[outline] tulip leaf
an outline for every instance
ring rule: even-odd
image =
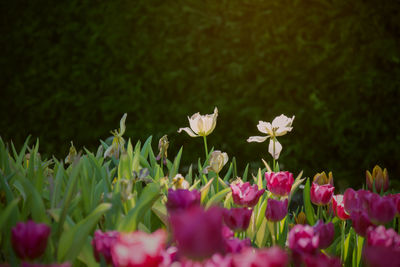
[[[19,201],[19,199],[14,199],[11,203],[7,205],[7,206],[4,210],[0,212],[0,231],[4,228],[4,224],[9,221],[9,219],[13,214],[16,208]]]
[[[118,226],[118,230],[124,232],[136,231],[139,222],[143,217],[144,213],[150,209],[154,203],[160,196],[160,187],[155,183],[149,183],[144,189],[138,200],[135,205],[128,213],[120,222]]]
[[[223,188],[228,188],[229,186],[223,181],[225,180],[222,180],[219,176],[218,179],[219,184],[221,184]]]
[[[242,178],[243,182],[246,182],[247,181],[248,173],[249,164],[246,165],[243,175],[242,174]]]
[[[232,173],[233,169],[233,165],[234,164],[230,163],[230,166],[226,174],[225,175],[223,180],[226,181],[228,180]]]
[[[164,224],[166,227],[168,224],[168,215],[167,210],[165,205],[160,202],[162,201],[156,201],[152,207],[151,209]]]
[[[212,179],[211,179],[202,187],[200,191],[201,191],[201,203],[205,203],[204,202],[207,196],[210,189],[210,187],[214,179],[213,177]]]
[[[89,266],[89,267],[93,266],[98,266],[98,264],[95,259],[93,253],[93,249],[91,243],[92,242],[88,239],[87,238],[86,242],[82,248],[81,251],[77,257],[81,262],[85,264],[85,266]]]
[[[90,233],[93,229],[101,217],[105,212],[111,208],[111,203],[102,203],[85,218],[75,225],[68,230],[63,232],[60,238],[57,256],[59,262],[63,262],[69,260],[74,260],[78,256],[88,237]]]
[[[175,177],[178,172],[181,158],[183,150],[183,146],[182,146],[179,151],[177,155],[174,160],[172,167],[170,171],[170,173],[169,177],[171,178]]]
[[[262,161],[264,164],[268,172],[272,172],[272,170],[268,164],[263,158]]]
[[[143,145],[143,146],[140,153],[146,160],[149,154],[149,152],[152,148],[151,149],[152,136],[149,136]]]
[[[305,210],[306,217],[308,222],[310,225],[314,225],[315,224],[314,211],[310,199],[310,181],[308,178],[304,187],[303,195]]]
[[[226,188],[220,191],[216,194],[210,198],[206,205],[206,209],[210,208],[212,205],[216,205],[218,203],[230,192],[231,192],[231,188],[229,187],[230,188]]]

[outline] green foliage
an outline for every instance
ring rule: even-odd
[[[220,112],[216,129],[209,139],[210,144],[238,158],[239,163],[250,161],[250,171],[256,170],[259,159],[266,155],[267,147],[246,143],[247,137],[257,133],[256,125],[258,120],[271,120],[278,114],[296,115],[290,140],[286,137],[280,140],[284,147],[281,157],[284,168],[296,173],[302,170],[309,177],[323,170],[332,170],[337,184],[344,188],[349,184],[355,185],[364,179],[364,171],[378,164],[387,168],[393,177],[400,176],[399,120],[400,54],[399,46],[400,24],[393,10],[399,10],[399,3],[395,1],[298,0],[268,1],[201,1],[189,0],[173,2],[165,1],[55,1],[42,0],[33,2],[19,1],[7,1],[2,8],[3,28],[0,87],[3,102],[0,109],[2,137],[20,146],[30,133],[44,142],[41,153],[63,157],[67,154],[70,139],[79,147],[86,146],[92,150],[97,146],[99,136],[104,140],[122,114],[128,112],[126,137],[143,140],[151,133],[156,139],[167,133],[171,138],[170,150],[175,154],[183,144],[186,151],[196,151],[201,145],[200,138],[193,142],[186,134],[177,135],[176,130],[188,124],[186,116],[196,112],[211,113],[214,106],[218,106]],[[196,162],[197,155],[190,152],[182,163],[185,167]]]

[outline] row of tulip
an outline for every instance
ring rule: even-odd
[[[9,149],[0,138],[0,222],[1,244],[0,264],[8,266],[107,266],[299,266],[396,266],[400,266],[400,195],[390,191],[388,173],[377,166],[372,172],[366,172],[366,188],[356,191],[350,188],[342,194],[336,194],[332,174],[317,173],[312,180],[279,169],[278,159],[283,146],[276,139],[291,131],[294,117],[279,116],[270,123],[260,121],[257,128],[267,136],[251,136],[248,142],[263,142],[269,138],[268,152],[272,157],[272,165],[263,160],[265,167],[261,168],[249,179],[248,166],[239,179],[236,167],[236,158],[229,162],[227,153],[212,149],[208,151],[206,138],[216,127],[218,112],[216,108],[213,114],[203,116],[197,113],[189,118],[190,128],[180,128],[193,137],[203,137],[206,158],[197,162],[197,173],[192,166],[185,176],[178,174],[182,149],[171,162],[167,152],[169,144],[167,136],[161,138],[158,145],[159,154],[154,156],[150,136],[142,146],[139,141],[134,147],[129,139],[127,143],[124,138],[126,113],[120,121],[120,129],[112,131],[113,136],[110,146],[103,141],[95,155],[87,150],[78,153],[73,144],[64,162],[55,159],[41,160],[37,144],[32,148],[28,148],[28,139],[19,154],[12,144]],[[302,189],[303,205],[296,203],[295,197]],[[223,177],[221,173],[227,163],[229,167]]]

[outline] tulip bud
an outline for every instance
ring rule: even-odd
[[[106,263],[110,264],[112,263],[111,248],[117,239],[118,235],[119,237],[119,232],[115,231],[104,232],[104,233],[100,230],[96,230],[95,233],[91,243],[93,247],[93,250],[95,258],[97,262],[100,262],[100,255],[103,257]]]
[[[167,157],[167,152],[169,145],[169,143],[167,135],[163,135],[159,140],[158,149],[159,149],[159,153],[156,159],[159,160],[162,158],[166,159]]]
[[[219,151],[220,150],[216,150],[212,152],[209,161],[209,166],[207,167],[207,171],[210,170],[211,170],[218,174],[226,163],[228,162],[228,157],[227,153]]]
[[[382,171],[381,167],[377,165],[373,168],[372,175],[367,169],[366,174],[366,182],[369,190],[373,192],[373,188],[375,185],[375,188],[378,193],[383,191],[385,193],[388,189],[389,185],[389,180],[388,173],[386,168]]]
[[[139,266],[158,267],[163,260],[163,252],[167,236],[166,232],[163,230],[158,230],[151,234],[146,234],[148,233],[138,231],[130,233],[121,233],[118,237],[111,249],[112,258],[114,266]]]
[[[167,209],[169,213],[177,211],[182,211],[191,208],[191,207],[200,206],[201,197],[201,193],[199,191],[195,190],[191,191],[184,189],[179,189],[175,190],[169,189],[168,192],[168,199],[166,205]]]
[[[327,184],[323,185],[319,185],[313,182],[311,187],[310,194],[311,202],[316,205],[320,206],[322,205],[326,205],[330,203],[333,195],[334,189],[333,185]]]
[[[269,197],[268,201],[265,215],[268,221],[276,222],[280,221],[287,215],[288,211],[288,199],[282,200],[283,201],[275,200]]]
[[[47,245],[48,238],[51,231],[50,227],[45,224],[41,223],[36,223],[30,220],[27,223],[19,222],[16,226],[12,228],[12,233],[11,238],[12,246],[14,250],[19,258],[25,260],[29,259],[32,260],[38,258],[43,255],[46,249]]]
[[[291,188],[294,182],[293,174],[287,171],[282,171],[280,172],[266,172],[265,174],[265,178],[267,182],[267,187],[270,192],[276,195],[281,196],[288,196],[291,190]]]
[[[301,212],[296,215],[298,216],[295,216],[295,220],[296,224],[304,224],[302,225],[306,224],[307,221],[305,213],[302,210]]]
[[[232,192],[232,196],[233,200],[236,205],[251,207],[253,207],[258,203],[259,199],[264,192],[265,191],[264,189],[258,190],[258,186],[256,185],[251,186],[249,182],[244,183],[240,182],[238,183],[233,183],[230,185]]]
[[[240,232],[244,231],[248,228],[250,221],[250,220],[252,213],[252,209],[249,209],[245,207],[243,208],[231,208],[230,210],[226,209],[223,210],[223,216],[225,224],[231,229],[236,232]]]
[[[77,156],[77,152],[74,146],[72,140],[71,142],[71,146],[69,150],[69,153],[65,159],[65,164],[72,164],[73,160],[74,161]]]
[[[322,220],[320,220],[312,227],[314,228],[314,232],[319,236],[319,248],[322,249],[328,248],[332,243],[334,238],[334,226],[332,222],[328,223],[329,224],[324,224]]]
[[[179,189],[189,189],[190,185],[181,174],[177,174],[172,180],[172,187],[174,190]]]
[[[329,172],[328,177],[325,172],[321,172],[323,173],[319,173],[315,174],[314,179],[313,177],[313,182],[318,183],[316,184],[322,185],[329,184],[333,186],[334,185],[333,180],[332,172]]]

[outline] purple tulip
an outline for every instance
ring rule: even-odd
[[[350,217],[352,221],[352,226],[357,234],[362,235],[360,236],[365,236],[367,231],[368,227],[373,226],[373,225],[368,216],[366,212],[362,211],[353,211],[350,216]]]
[[[334,188],[333,186],[329,184],[321,185],[318,184],[313,182],[311,187],[310,194],[311,201],[313,204],[321,206],[322,205],[326,205],[330,203],[334,192]]]
[[[301,254],[305,253],[310,254],[315,254],[318,250],[320,239],[319,241],[319,236],[315,233],[313,228],[309,225],[305,225],[297,224],[290,230],[289,235],[288,241],[289,243],[289,247],[293,252]]]
[[[169,189],[168,192],[168,199],[166,205],[167,209],[169,213],[177,211],[181,211],[196,206],[200,206],[201,197],[201,193],[199,191],[195,190],[190,191],[185,189],[179,189],[175,190]]]
[[[396,210],[396,216],[400,217],[400,193],[395,194],[389,195],[392,199],[394,204],[395,204]]]
[[[326,266],[333,267],[342,267],[342,264],[339,258],[332,257],[328,257],[328,256],[322,253],[320,253],[316,255],[304,254],[302,256],[302,261],[306,267],[328,267]]]
[[[111,248],[117,239],[119,235],[119,231],[112,231],[104,232],[104,234],[101,230],[97,230],[96,232],[95,230],[94,238],[92,239],[92,243],[94,255],[97,262],[100,262],[100,255],[105,259],[106,263],[110,264],[112,263]]]
[[[251,240],[248,238],[242,240],[238,238],[233,238],[225,240],[226,250],[227,253],[237,253],[241,252],[244,248],[251,247]]]
[[[392,229],[385,229],[385,227],[381,225],[375,228],[370,226],[367,230],[367,242],[369,246],[377,246],[391,248],[399,248],[400,250],[400,235],[399,235]]]
[[[225,224],[231,229],[236,232],[240,232],[244,231],[248,228],[250,221],[250,220],[252,213],[252,209],[249,209],[245,207],[241,208],[231,208],[230,210],[226,209],[223,210],[223,216]]]
[[[288,212],[288,199],[282,200],[283,201],[275,200],[269,197],[268,201],[265,215],[267,219],[267,220],[275,222],[281,221],[287,214]]]
[[[396,208],[393,199],[389,197],[385,196],[382,197],[377,194],[371,194],[369,201],[368,213],[370,220],[376,224],[384,224],[389,222],[392,221],[396,213]]]
[[[321,220],[320,220],[312,227],[314,228],[314,232],[319,236],[319,248],[322,249],[328,248],[332,243],[334,239],[334,226],[332,222],[326,224]]]
[[[50,227],[45,224],[41,223],[36,223],[30,219],[27,223],[19,222],[16,226],[12,228],[12,233],[11,238],[12,246],[18,257],[23,260],[30,259],[32,260],[38,258],[43,255],[46,249],[47,245],[48,238],[51,231]]]
[[[232,197],[236,205],[251,207],[253,207],[257,204],[259,199],[264,192],[265,191],[264,189],[260,190],[259,191],[257,185],[255,185],[251,186],[249,182],[243,183],[239,183],[230,185],[232,192]]]
[[[371,194],[371,192],[364,190],[360,190],[356,191],[351,188],[349,188],[345,191],[343,199],[344,204],[344,208],[347,213],[350,214],[354,211],[366,211],[368,207],[369,203],[369,198]]]
[[[376,246],[365,246],[363,250],[363,258],[366,264],[366,266],[371,267],[399,267],[400,265],[400,250],[391,248]]]
[[[58,263],[48,264],[44,264],[32,263],[22,262],[21,267],[69,267],[73,266],[71,264],[67,262],[68,263]]]
[[[114,267],[131,266],[139,266],[158,267],[163,260],[163,252],[167,236],[166,232],[163,230],[158,230],[150,234],[138,231],[130,233],[121,233],[111,248],[112,259]]]
[[[193,259],[198,260],[210,257],[215,253],[223,253],[224,243],[224,239],[222,233],[222,213],[221,209],[217,207],[213,207],[205,211],[200,207],[196,207],[180,213],[173,213],[170,218],[171,225],[174,239],[177,243],[179,253],[186,257]]]
[[[265,178],[267,182],[267,189],[275,195],[282,196],[288,196],[291,190],[291,188],[294,182],[293,174],[287,171],[283,171],[279,172],[266,172],[265,174]]]
[[[223,225],[222,230],[222,234],[225,239],[229,239],[233,237],[234,237],[234,233],[230,228],[225,225]]]

